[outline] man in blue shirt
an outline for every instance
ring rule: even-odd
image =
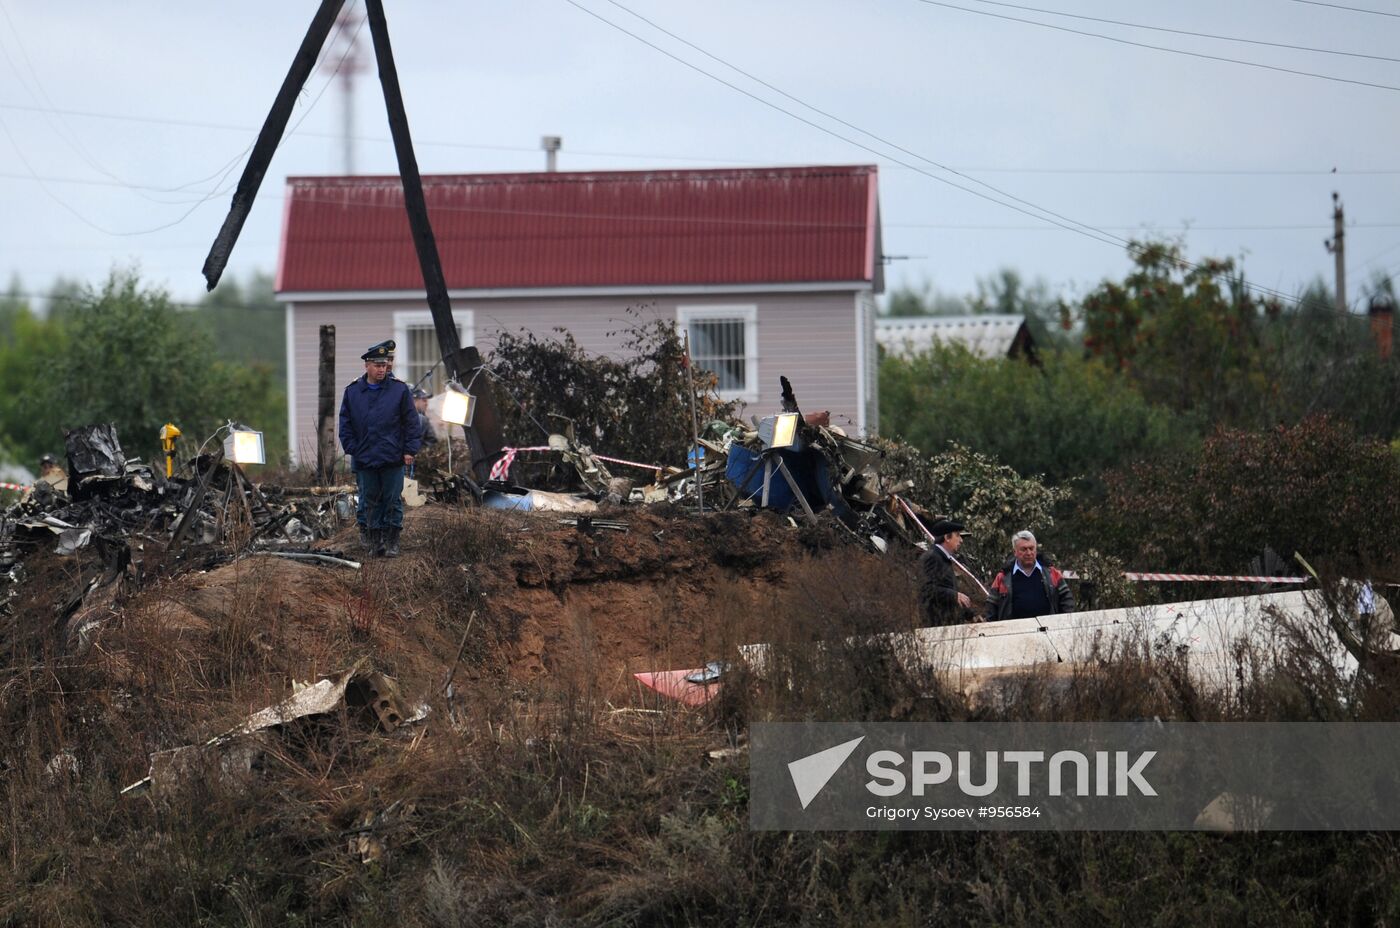
[[[1029,530],[1023,530],[1013,535],[1013,557],[997,575],[992,584],[986,615],[987,620],[1002,620],[1074,612],[1075,604],[1067,582],[1059,570],[1053,566],[1043,563],[1039,556],[1037,539]]]
[[[365,364],[365,373],[345,388],[339,415],[339,437],[343,449],[350,457],[358,485],[359,505],[357,511],[361,545],[368,551],[388,557],[399,556],[403,513],[401,497],[405,466],[412,465],[421,443],[421,425],[408,385],[394,378],[391,370],[396,343],[388,339],[370,348],[361,357]]]

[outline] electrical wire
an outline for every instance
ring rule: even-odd
[[[1340,50],[1313,47],[1239,37],[1224,36],[1216,34],[1142,24],[1027,6],[995,0],[970,0],[981,4],[1079,20],[1193,37],[1329,55],[1352,57],[1400,64],[1400,58]]]
[[[171,228],[184,222],[201,206],[231,191],[233,186],[221,187],[236,166],[252,149],[252,142],[229,163],[213,189],[191,203],[181,215],[172,221],[146,229],[120,231],[111,229],[89,219],[50,189],[35,169],[15,138],[7,122],[0,116],[0,130],[8,139],[22,163],[47,196],[89,228],[112,237],[134,237],[152,234]],[[353,36],[333,72],[287,134],[292,134],[310,114],[335,78],[355,44]],[[365,22],[361,19],[355,35]]]
[[[998,190],[993,186],[969,177],[972,181],[1039,211],[1034,212],[939,176],[895,158],[888,158],[926,177],[977,197],[1106,244],[1133,252],[1138,246],[1133,242],[1060,215],[1052,211]],[[574,0],[565,2],[681,64],[752,99],[833,137],[879,156],[889,157],[878,150],[800,115],[708,71],[612,21]],[[1246,288],[1283,300],[1293,301],[1287,294],[1257,284],[1245,283]],[[737,72],[756,80],[742,70],[661,28],[665,33],[711,57]],[[909,151],[865,130],[854,127],[863,134],[899,151]],[[961,177],[967,177],[914,152],[919,159]],[[1177,259],[1181,266],[1199,270],[1202,266],[1183,259]],[[798,100],[803,106],[815,112],[827,115],[822,110]],[[631,13],[615,0],[608,0],[612,5]],[[852,124],[828,115],[845,126]],[[791,99],[797,99],[783,91],[776,91]],[[632,13],[636,17],[650,23],[638,14]],[[765,86],[773,86],[759,80]]]
[[[1293,2],[1336,9],[1351,12],[1361,13],[1382,16],[1400,18],[1400,14],[1384,11],[1347,6],[1328,2],[1322,2],[1322,0],[1293,0]]]
[[[980,16],[985,16],[1108,41],[1130,46],[1251,67],[1282,73],[1391,91],[1400,91],[1400,86],[1347,78],[1216,55],[1157,45],[1041,22],[989,11],[968,8],[937,0],[916,0],[921,3]]]
[[[759,103],[784,114],[826,134],[878,156],[889,157],[868,145],[785,108],[702,68],[618,24],[574,0],[565,0],[565,2],[679,63]],[[1052,212],[1030,204],[1034,208],[1048,215],[1040,215],[1029,210],[931,173],[915,165],[890,157],[891,160],[938,182],[1037,219],[1117,247],[1122,243],[1081,225],[1070,220],[1051,218]],[[829,115],[815,107],[802,103],[804,107],[846,125],[850,124]],[[866,131],[856,128],[859,132],[892,147],[899,148]],[[741,69],[726,63],[727,67],[751,79],[758,80]],[[949,170],[935,162],[928,162],[943,170]],[[706,56],[722,61],[710,53],[702,51]],[[776,91],[791,99],[796,99],[783,91]],[[623,9],[615,0],[607,0]],[[772,85],[758,81],[771,89]],[[634,13],[637,18],[648,21]],[[689,45],[693,44],[677,39]]]
[[[809,110],[876,141],[882,144],[991,191],[998,195],[1009,199],[1062,221],[1102,235],[1106,234],[1097,229],[1019,197],[1013,195],[1006,191],[929,158],[869,131],[827,111],[812,105],[674,33],[629,8],[616,0],[607,0],[610,4],[640,20],[660,32],[743,76]],[[939,178],[933,175],[926,175],[945,183],[950,183],[944,178]],[[584,9],[574,0],[565,0],[575,6]],[[865,146],[860,146],[873,153],[881,154]],[[796,115],[785,110],[781,110],[789,115]],[[630,32],[628,34],[641,39]],[[674,59],[685,63],[683,59]],[[1128,244],[1120,240],[1121,245]],[[955,184],[960,189],[967,190]],[[651,46],[660,50],[658,46]]]
[[[1122,168],[956,165],[953,169],[964,172],[1020,174],[1146,175],[1258,176],[1359,176],[1400,174],[1400,168],[1258,168]],[[21,112],[56,113],[74,117],[207,130],[218,130],[244,133],[258,131],[256,126],[206,122],[0,102],[0,109]],[[580,156],[738,165],[775,166],[771,160],[758,161],[747,158],[569,148],[566,153]],[[423,139],[414,138],[415,147],[437,147],[510,153],[539,154],[539,147]],[[210,179],[205,179],[171,187],[135,184],[129,185],[140,189],[161,192],[177,192]],[[344,139],[340,133],[299,130],[295,135],[301,139]],[[350,139],[360,142],[390,143],[388,136],[352,135]],[[903,170],[899,164],[890,164],[890,168]],[[222,168],[209,177],[223,173]]]

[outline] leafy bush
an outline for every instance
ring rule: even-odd
[[[1137,456],[1157,452],[1183,439],[1182,423],[1168,411],[1147,401],[1129,382],[1100,361],[1051,353],[1041,369],[1013,359],[980,359],[960,346],[940,345],[909,360],[886,357],[880,367],[881,422],[885,433],[900,437],[928,453],[936,453],[954,441],[985,452],[1022,473],[1039,473],[1055,484],[1081,474],[1093,474]]]
[[[1361,316],[1337,314],[1329,299],[1321,300],[1314,286],[1295,310],[1271,317],[1263,328],[1264,363],[1275,386],[1266,402],[1268,424],[1297,422],[1311,415],[1326,414],[1347,419],[1361,434],[1389,440],[1400,436],[1400,357],[1381,358],[1375,347],[1369,319]]]
[[[557,328],[557,339],[540,338],[530,332],[501,334],[491,364],[498,384],[497,403],[508,444],[535,445],[544,437],[540,431],[563,432],[567,425],[557,417],[572,419],[577,438],[595,450],[647,463],[682,463],[691,445],[692,420],[684,364],[684,348],[673,324],[659,320],[637,325],[621,333],[621,350],[614,356],[591,355],[579,347],[570,333]],[[719,401],[714,391],[714,375],[698,369],[693,372],[700,423],[731,414],[733,404]]]
[[[946,451],[926,458],[913,447],[883,440],[880,444],[886,454],[881,472],[894,480],[912,480],[915,484],[906,496],[933,512],[963,522],[970,534],[960,558],[991,576],[991,568],[1009,554],[1012,534],[1027,527],[1039,537],[1054,526],[1054,509],[1071,496],[1068,488],[1048,485],[1040,477],[1025,477],[987,455],[956,444]]]
[[[1326,417],[1313,417],[1297,425],[1264,431],[1220,429],[1197,450],[1120,470],[1108,476],[1106,500],[1079,514],[1082,539],[1145,569],[1238,572],[1268,546],[1288,558],[1294,551],[1342,565],[1363,565],[1389,549],[1388,542],[1400,517],[1400,460],[1385,443],[1358,436],[1351,426]]]

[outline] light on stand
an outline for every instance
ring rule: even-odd
[[[471,425],[474,417],[476,402],[475,396],[465,392],[456,383],[449,383],[448,388],[444,396],[441,412],[441,417],[444,422],[467,427]]]
[[[224,444],[225,456],[239,464],[265,464],[263,433],[240,426],[232,426]]]
[[[799,416],[797,413],[785,413],[774,416],[766,417],[760,421],[758,434],[765,447],[770,450],[790,448],[794,448],[798,443],[797,429]]]

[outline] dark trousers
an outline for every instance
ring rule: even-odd
[[[357,520],[361,528],[377,529],[388,528],[401,528],[403,517],[402,494],[404,478],[404,468],[402,464],[373,469],[356,470],[358,494]]]

